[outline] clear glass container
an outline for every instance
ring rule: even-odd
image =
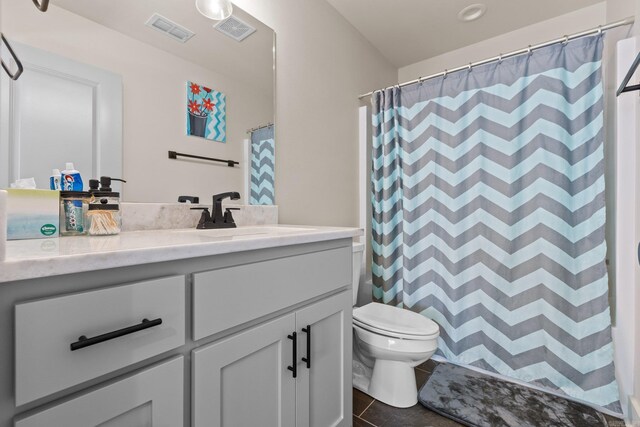
[[[93,198],[89,204],[87,213],[88,223],[88,233],[95,236],[104,235],[115,235],[120,233],[121,229],[121,221],[119,193],[111,192],[92,192]]]
[[[71,191],[62,191],[60,194],[60,236],[68,236],[87,235],[87,230],[86,217],[87,209],[91,196],[89,192]]]

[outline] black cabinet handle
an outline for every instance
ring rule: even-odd
[[[15,53],[10,45],[1,32],[0,35],[0,40],[6,47],[16,64],[17,70],[15,74],[11,74],[8,66],[4,62],[0,57],[0,62],[2,67],[11,79],[15,81],[19,78],[22,73],[24,69],[22,64]]]
[[[40,4],[38,1],[39,0],[32,0],[34,4],[40,11],[45,12],[47,11],[49,3],[49,0],[41,0]]]
[[[287,336],[287,338],[293,341],[292,348],[292,365],[294,366],[288,366],[287,369],[291,371],[292,371],[293,377],[293,378],[297,378],[297,334],[298,333],[294,332],[292,334]]]
[[[143,319],[141,323],[139,324],[124,328],[90,338],[83,335],[78,338],[78,341],[70,344],[71,351],[77,350],[116,338],[143,330],[162,324],[162,318],[158,318],[153,320]]]
[[[306,366],[309,370],[311,367],[311,326],[307,324],[306,328],[302,328],[302,332],[306,333],[307,335],[306,348],[306,357],[303,357],[301,360],[306,363]]]

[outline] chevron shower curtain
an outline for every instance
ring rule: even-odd
[[[250,204],[255,205],[273,205],[275,201],[274,188],[275,164],[274,128],[273,125],[251,132],[251,161]]]
[[[603,137],[602,37],[596,35],[406,87],[376,92],[373,97],[373,262],[374,300],[419,312],[440,324],[439,354],[452,362],[471,365],[559,392],[619,413],[618,391],[614,371],[606,266]]]

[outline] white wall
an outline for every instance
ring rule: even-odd
[[[638,325],[640,321],[640,270],[637,257],[637,245],[640,240],[640,200],[635,189],[640,188],[640,176],[637,165],[640,164],[640,152],[637,148],[640,136],[638,132],[640,121],[640,107],[637,93],[623,95],[616,100],[614,92],[618,82],[612,77],[626,74],[626,69],[616,69],[615,47],[616,38],[609,38],[605,47],[605,58],[611,71],[607,79],[607,89],[609,113],[608,124],[612,126],[612,120],[617,120],[618,126],[608,130],[607,137],[616,136],[619,145],[615,149],[619,162],[615,166],[619,179],[617,183],[618,195],[616,202],[618,211],[616,215],[619,221],[616,225],[619,240],[616,244],[619,274],[617,278],[618,326],[613,330],[618,377],[621,382],[623,393],[631,391],[631,396],[621,396],[621,401],[626,414],[634,423],[640,423],[640,342]],[[629,16],[635,16],[636,22],[640,22],[640,0],[606,0],[607,8],[607,20],[612,21]],[[630,63],[639,45],[636,40],[636,47],[628,52],[629,58],[619,58],[619,62]],[[629,35],[638,36],[640,32],[640,25],[636,24],[632,27]],[[625,182],[635,176],[635,184]],[[638,73],[632,82],[637,83]],[[633,236],[631,240],[624,238],[629,235]],[[622,109],[618,115],[617,108]],[[629,162],[628,155],[633,157]]]
[[[358,181],[357,177],[358,157],[358,94],[395,83],[398,72],[343,17],[324,0],[273,0],[267,1],[237,0],[233,2],[275,30],[277,35],[276,118],[276,201],[279,206],[280,223],[332,225],[356,225],[358,220]]]
[[[538,23],[449,52],[400,68],[398,72],[398,79],[400,83],[439,72],[498,55],[534,44],[557,38],[563,35],[577,32],[603,24],[606,17],[606,6],[603,2],[545,21]]]
[[[620,398],[624,413],[630,418],[632,413],[630,402],[634,391],[634,382],[638,371],[634,364],[634,350],[636,338],[635,305],[635,271],[637,264],[635,253],[635,218],[637,214],[635,207],[635,145],[628,145],[629,138],[635,138],[635,106],[638,97],[625,95],[617,99],[615,93],[619,82],[626,72],[635,50],[634,46],[620,56],[617,51],[618,41],[635,33],[637,25],[607,34],[603,59],[605,70],[605,115],[606,137],[605,154],[607,161],[607,206],[615,206],[615,211],[609,210],[607,218],[608,256],[611,261],[610,276],[611,289],[612,309],[615,313],[616,323],[612,331],[614,344],[616,371],[621,394]],[[634,0],[606,0],[607,23],[635,15],[635,7]],[[611,240],[612,232],[615,232],[616,238]],[[616,187],[616,193],[610,190]],[[618,68],[618,63],[625,65]]]
[[[640,199],[636,193],[627,195],[633,200],[635,205],[635,230],[627,230],[635,235],[635,246],[632,250],[634,255],[635,279],[634,284],[635,294],[634,303],[635,313],[634,330],[633,334],[635,339],[634,348],[634,352],[635,360],[633,372],[627,373],[632,376],[632,381],[634,385],[634,392],[630,399],[630,412],[634,425],[640,424],[640,325],[640,276],[640,265],[635,257],[637,245],[640,240]],[[611,10],[619,13],[618,10],[622,10],[622,14],[628,11],[634,12],[637,24],[634,27],[633,33],[637,39],[640,34],[640,0],[607,0],[611,6]],[[636,176],[636,182],[635,189],[640,188],[640,173],[638,173],[638,165],[640,165],[640,149],[637,149],[640,139],[640,134],[637,129],[640,129],[640,99],[636,93],[625,96],[631,96],[635,104],[636,110],[636,131],[635,138],[630,139],[627,143],[635,144],[636,148],[635,168]],[[636,48],[638,45],[638,41],[636,41]],[[639,81],[635,79],[635,84]]]
[[[220,74],[174,56],[53,5],[44,14],[38,11],[30,1],[3,1],[0,19],[3,30],[9,38],[77,61],[90,64],[122,75],[124,88],[123,176],[128,182],[124,188],[123,197],[125,201],[148,202],[176,202],[178,195],[198,195],[206,204],[212,194],[227,191],[243,191],[243,171],[240,167],[233,168],[208,162],[168,160],[167,151],[172,150],[205,156],[243,161],[242,141],[246,136],[246,129],[271,121],[273,117],[272,99],[250,85],[227,75]],[[187,79],[224,92],[227,97],[227,143],[208,141],[201,138],[186,136],[185,99]]]
[[[613,331],[616,371],[622,396],[621,401],[627,413],[628,396],[633,395],[634,385],[633,381],[636,374],[634,355],[636,337],[635,316],[635,283],[637,258],[635,233],[629,231],[635,229],[637,212],[635,197],[629,196],[636,194],[636,145],[628,142],[635,140],[637,135],[636,120],[637,98],[630,94],[624,94],[616,99],[617,112],[616,116],[617,126],[616,168],[617,182],[616,188],[617,208],[615,213],[616,227],[617,262],[615,267],[616,273],[616,289],[617,303],[615,307],[617,324]],[[620,42],[615,48],[617,53],[617,81],[621,82],[636,54],[636,41],[632,38]]]

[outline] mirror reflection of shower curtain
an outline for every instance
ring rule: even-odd
[[[275,189],[274,185],[275,171],[275,154],[274,131],[274,125],[270,125],[256,130],[251,133],[250,148],[250,186],[249,184],[250,195],[249,202],[253,205],[273,205],[275,202]]]
[[[375,300],[424,314],[441,325],[437,353],[448,360],[505,375],[620,413],[614,365],[606,263],[603,129],[602,36],[594,36],[547,48],[406,87],[377,92],[373,95],[373,295]]]

